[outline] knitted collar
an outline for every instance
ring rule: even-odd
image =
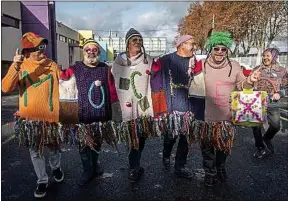
[[[129,58],[129,59],[131,63],[130,67],[131,66],[135,66],[139,64],[141,62],[143,62],[144,58],[144,54],[142,53],[140,53],[134,56]],[[122,52],[124,53],[119,54],[115,60],[115,64],[116,63],[122,66],[128,66],[127,57],[126,52]]]
[[[207,61],[207,62],[212,68],[217,69],[221,69],[227,66],[228,66],[228,60],[229,59],[225,58],[222,63],[218,64],[216,64],[213,60],[211,56],[210,56]]]

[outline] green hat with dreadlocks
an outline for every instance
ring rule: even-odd
[[[232,33],[228,32],[215,32],[217,31],[213,32],[212,33],[208,38],[207,42],[206,43],[206,47],[210,50],[217,45],[223,45],[227,47],[227,48],[231,48],[231,47],[233,43],[233,37]]]

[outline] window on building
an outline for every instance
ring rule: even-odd
[[[66,42],[67,44],[67,37],[63,36],[64,35],[59,35],[59,40],[63,42]]]
[[[72,39],[68,38],[68,43],[72,43]]]
[[[20,20],[18,19],[5,14],[2,14],[1,19],[1,26],[4,27],[13,27],[19,29]]]
[[[58,34],[56,32],[56,40],[58,40]]]

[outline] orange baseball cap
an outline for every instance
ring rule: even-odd
[[[22,49],[27,49],[34,48],[38,46],[43,42],[47,45],[48,44],[48,40],[32,32],[28,32],[24,34],[21,39],[21,45]]]

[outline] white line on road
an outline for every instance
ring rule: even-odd
[[[15,138],[15,134],[14,134],[11,136],[3,142],[2,141],[2,145],[3,145],[9,142],[13,139]]]

